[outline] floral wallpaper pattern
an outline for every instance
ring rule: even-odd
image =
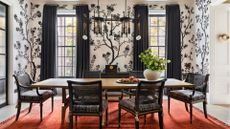
[[[184,2],[184,1],[180,3],[181,15],[181,33],[182,44],[181,46],[182,50],[181,54],[182,58],[182,72],[195,72],[204,73],[208,72],[209,66],[209,14],[208,12],[209,8],[210,0],[194,0],[192,4]],[[28,71],[32,76],[39,80],[40,56],[41,28],[42,12],[42,6],[36,3],[28,4],[28,0],[14,0],[19,2],[20,6],[20,10],[14,17],[16,25],[15,29],[20,37],[21,40],[17,40],[14,44],[14,49],[16,50],[14,58],[16,59],[17,68],[14,68],[15,73],[19,73],[24,71]],[[127,35],[120,35],[121,25],[118,23],[113,22],[114,26],[112,36],[110,33],[111,28],[104,26],[104,32],[98,35],[94,34],[92,28],[90,32],[90,70],[103,70],[106,64],[117,64],[120,71],[128,71],[132,69],[133,63],[133,43],[133,29],[131,26],[131,34]],[[116,15],[120,15],[123,13],[118,13],[118,6],[109,4],[108,8],[105,7],[103,11],[105,16],[109,13]],[[164,9],[164,5],[151,4],[148,8],[155,9]],[[107,25],[111,24],[111,22],[106,22]],[[92,10],[90,15],[93,15]]]
[[[26,0],[18,0],[20,7],[21,11],[17,14],[14,15],[14,19],[17,25],[15,29],[21,37],[21,40],[17,40],[15,44],[14,43],[14,47],[17,52],[15,59],[17,62],[17,70],[14,70],[14,73],[17,74],[27,71],[34,80],[37,77],[39,77],[38,72],[39,74],[38,69],[40,65],[36,63],[36,59],[40,58],[40,54],[41,32],[41,21],[37,19],[41,18],[41,13],[38,9],[39,5],[37,4],[30,3],[30,5],[29,6]],[[37,22],[37,26],[33,27],[30,26],[31,22],[35,21],[38,20]]]
[[[121,34],[121,29],[122,25],[120,21],[119,22],[119,17],[120,17],[124,16],[116,12],[117,6],[116,4],[106,5],[106,9],[101,9],[100,12],[102,17],[109,19],[115,19],[115,21],[107,20],[104,21],[102,27],[102,32],[103,33],[99,34],[94,33],[94,25],[93,21],[91,24],[90,35],[90,70],[94,71],[95,70],[99,70],[103,71],[105,67],[105,65],[110,65],[114,64],[118,65],[118,71],[126,71],[132,69],[132,65],[133,41],[133,28],[130,28],[130,34],[124,35],[126,34]],[[91,7],[90,11],[91,9],[90,15],[94,17],[95,9],[97,10],[96,6],[92,4]],[[130,7],[128,7],[127,12],[131,15],[132,11]],[[131,23],[130,21],[131,26],[133,25],[132,21]]]
[[[198,65],[198,72],[204,74],[209,72],[209,44],[210,46],[209,31],[210,24],[209,17],[209,6],[211,3],[211,1],[209,0],[196,0],[195,3],[198,12],[196,15],[196,21],[197,29],[195,33],[196,34],[195,45],[196,56],[198,60],[200,60]]]
[[[186,5],[185,3],[181,12],[181,32],[182,45],[181,43],[182,51],[182,72],[189,72],[202,73],[204,74],[209,72],[209,21],[209,6],[211,2],[210,0],[196,0],[194,4],[195,4],[195,6],[191,5]]]

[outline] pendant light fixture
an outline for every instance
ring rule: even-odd
[[[100,17],[100,11],[99,0],[97,1],[97,5],[98,4],[96,8],[96,10],[94,10],[94,18],[93,16],[94,24],[94,33],[97,35],[102,33],[102,23],[104,20],[104,18],[102,17]],[[97,12],[97,17],[96,15]]]
[[[120,18],[121,24],[121,34],[123,37],[124,33],[127,37],[129,33],[130,35],[130,23],[131,25],[130,21],[131,23],[130,12],[127,12],[127,0],[125,0],[125,10],[123,14],[123,17]]]

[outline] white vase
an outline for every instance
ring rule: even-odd
[[[148,80],[157,80],[160,76],[161,72],[157,71],[153,71],[149,69],[145,69],[147,70],[144,70],[144,77]]]

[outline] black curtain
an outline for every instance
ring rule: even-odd
[[[55,66],[56,62],[55,57],[56,53],[55,49],[56,39],[56,30],[57,12],[57,6],[53,5],[44,5],[43,11],[42,28],[42,34],[41,53],[41,67],[40,76],[41,80],[43,80],[49,78],[55,77]]]
[[[84,77],[84,73],[89,70],[89,53],[90,55],[89,48],[90,50],[89,43],[89,12],[88,5],[80,5],[76,6],[77,24],[77,59],[76,76],[77,78]]]
[[[167,76],[168,78],[172,78],[181,79],[181,40],[180,17],[180,10],[179,5],[167,5],[166,8],[166,34],[167,58],[172,61],[167,66]]]
[[[144,70],[144,66],[142,62],[141,62],[139,58],[139,54],[145,50],[148,49],[149,44],[148,23],[148,6],[144,5],[135,5],[134,10],[135,19],[134,26],[134,48],[133,61],[134,67],[133,65],[133,70],[138,71],[142,71]]]

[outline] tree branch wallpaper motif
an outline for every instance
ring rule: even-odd
[[[100,10],[100,13],[102,17],[109,19],[114,19],[112,20],[104,20],[103,22],[102,29],[102,33],[100,34],[96,34],[93,32],[94,28],[93,23],[91,23],[91,27],[90,34],[91,37],[90,42],[91,47],[90,56],[91,54],[90,60],[91,58],[90,65],[90,70],[103,70],[105,66],[105,64],[111,65],[112,64],[117,64],[118,66],[118,70],[120,71],[124,71],[131,70],[132,68],[132,62],[133,40],[133,32],[131,29],[131,34],[126,35],[122,35],[121,32],[121,23],[119,20],[120,14],[118,13],[114,13],[115,11],[116,4],[107,5],[107,6],[105,10]],[[95,5],[91,5],[91,16],[95,9],[97,9]],[[131,14],[131,8],[129,7],[127,12]]]
[[[182,72],[186,73],[190,72],[194,72],[194,68],[193,64],[195,49],[194,51],[194,47],[191,47],[194,45],[193,41],[194,41],[193,39],[195,35],[194,34],[194,12],[194,7],[190,7],[189,5],[185,4],[181,6],[181,41],[181,56],[182,68]]]
[[[197,30],[196,33],[196,41],[195,45],[196,49],[196,57],[200,59],[200,64],[198,65],[200,74],[201,73],[204,74],[209,72],[209,21],[209,6],[211,2],[210,0],[196,0],[195,3],[199,12],[196,16],[196,24],[199,25]]]
[[[192,1],[179,1],[181,12],[181,26],[182,46],[181,44],[182,52],[182,72],[197,72],[204,73],[208,72],[209,66],[209,14],[208,10],[209,8],[210,0],[196,0]],[[16,60],[14,71],[17,74],[26,71],[28,71],[33,78],[39,79],[40,55],[41,29],[41,21],[42,4],[35,1],[32,5],[26,0],[14,0],[20,3],[19,4],[18,10],[14,16],[17,34],[17,39],[14,43],[14,57]],[[111,21],[103,21],[103,33],[98,35],[93,32],[93,25],[91,22],[90,39],[90,70],[103,70],[106,64],[118,64],[118,70],[123,72],[132,70],[133,64],[133,25],[131,22],[131,34],[127,35],[121,35],[121,26],[119,22],[114,21],[112,22],[113,26],[111,30]],[[112,17],[115,18],[122,15],[123,9],[120,9],[121,4],[116,1],[112,4],[108,2],[103,4],[103,6],[100,11],[101,16],[110,18],[112,13]],[[155,4],[149,5],[149,8],[154,10],[163,9],[165,4],[159,4]],[[128,8],[133,17],[132,10],[133,6],[132,3],[129,8]],[[93,7],[91,7],[90,17],[94,16],[93,15]],[[68,5],[72,8],[74,5]],[[113,30],[113,33],[110,31]]]
[[[40,65],[36,64],[35,60],[40,58],[40,53],[41,33],[41,21],[37,21],[38,25],[37,27],[32,27],[31,28],[30,23],[37,19],[41,17],[41,12],[37,10],[39,6],[40,5],[36,4],[30,3],[30,5],[27,4],[27,1],[22,0],[18,0],[19,2],[20,8],[21,10],[18,16],[16,13],[14,16],[14,20],[16,21],[17,25],[16,30],[22,38],[22,40],[18,40],[14,45],[14,47],[17,51],[17,56],[16,54],[15,58],[18,62],[17,67],[18,65],[18,69],[13,72],[17,74],[27,71],[29,71],[30,76],[34,79],[38,76],[37,73],[38,75],[37,69],[38,69]],[[26,64],[22,64],[21,58],[27,62]]]

